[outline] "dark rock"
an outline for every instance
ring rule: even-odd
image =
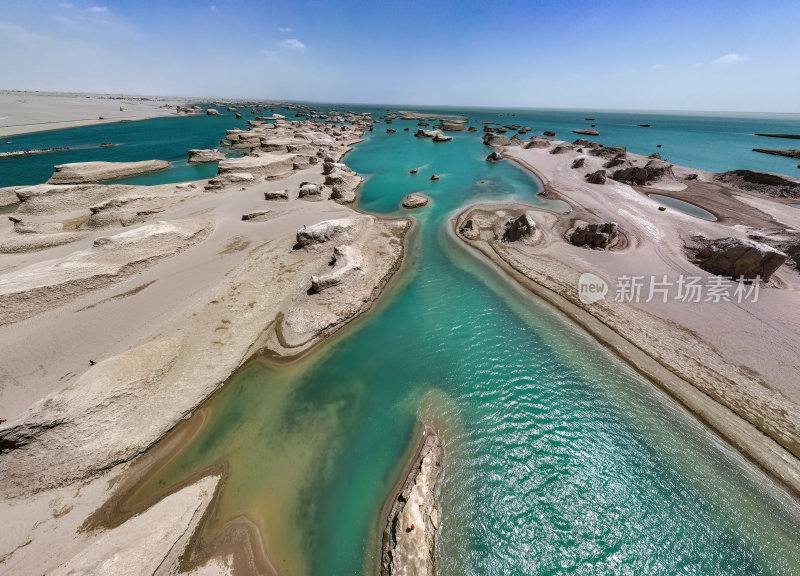
[[[800,149],[779,150],[771,149],[759,149],[755,148],[752,150],[761,153],[781,156],[793,158],[800,158]]]
[[[495,162],[499,161],[503,159],[502,155],[498,152],[497,151],[493,151],[487,156],[486,161],[491,162]]]
[[[501,241],[508,242],[514,242],[524,238],[532,236],[535,231],[536,226],[534,221],[528,213],[520,215],[516,220],[511,220],[506,224],[506,228]]]
[[[661,157],[660,153],[657,152],[652,154],[647,158],[654,159],[661,159]]]
[[[719,174],[714,177],[720,181],[745,190],[757,192],[770,196],[777,197],[800,198],[800,181],[795,179],[776,174],[746,170],[738,170]]]
[[[612,159],[619,156],[626,157],[627,152],[626,147],[605,147],[599,146],[595,148],[590,152],[593,156],[595,156],[607,159]]]
[[[543,136],[548,137],[555,137],[556,135],[557,134],[553,131],[544,131],[543,134]]]
[[[613,173],[612,178],[615,180],[633,185],[643,185],[649,182],[667,177],[674,178],[671,164],[661,160],[653,159],[648,162],[644,168],[640,167],[631,167],[618,170]]]
[[[581,158],[576,158],[573,162],[571,166],[572,169],[576,169],[581,168],[584,166],[585,162],[585,157],[579,157]]]
[[[549,148],[552,144],[549,140],[533,136],[522,146],[526,149],[535,148]]]
[[[589,141],[585,139],[576,139],[573,143],[574,145],[584,147],[589,145]]]
[[[573,133],[585,135],[599,136],[599,132],[596,129],[592,128],[588,128],[590,129],[585,129],[573,130]]]
[[[605,170],[600,170],[586,175],[585,178],[588,183],[602,185],[606,183],[607,176]]]
[[[688,180],[695,180],[698,178],[698,174],[696,173],[691,173],[687,175],[685,179]]]
[[[436,174],[434,172],[430,178],[431,181],[436,181],[440,179],[440,177]]]
[[[594,223],[577,226],[567,234],[570,243],[577,246],[587,246],[592,248],[605,249],[612,247],[616,244],[619,238],[619,232],[617,223],[613,222],[606,222],[604,223]]]

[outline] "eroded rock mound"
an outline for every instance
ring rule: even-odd
[[[674,174],[672,170],[672,165],[667,162],[656,159],[652,159],[643,167],[632,167],[616,170],[611,177],[615,180],[633,185],[643,185],[653,181],[669,178],[674,178]]]
[[[353,226],[353,222],[349,219],[333,220],[323,221],[313,225],[305,227],[297,232],[295,249],[332,241],[340,241],[346,238]]]
[[[720,181],[745,190],[758,192],[770,196],[786,198],[800,198],[800,180],[795,179],[776,174],[747,170],[736,170],[719,174],[714,177]]]
[[[587,128],[589,129],[585,129],[573,130],[573,133],[584,135],[588,135],[597,136],[599,135],[599,133],[596,129],[592,128]]]
[[[317,276],[312,276],[311,283],[311,292],[318,293],[324,290],[337,285],[362,267],[363,259],[361,252],[356,248],[352,246],[343,245],[334,247],[332,263],[333,270],[329,273]]]
[[[606,183],[607,176],[605,170],[600,170],[586,175],[585,178],[587,182],[593,184],[602,185]]]
[[[486,161],[491,162],[495,162],[499,161],[503,159],[502,155],[497,151],[493,151],[487,156]]]
[[[488,133],[484,135],[482,140],[485,145],[497,147],[510,145],[511,141],[508,137],[492,133]]]
[[[619,237],[618,223],[614,222],[604,222],[579,225],[575,227],[567,233],[567,237],[571,244],[578,246],[584,246],[601,249],[607,249],[612,247],[617,244]]]
[[[403,208],[412,209],[421,208],[429,203],[430,199],[429,197],[423,194],[419,193],[413,193],[404,197],[402,204]]]
[[[787,254],[765,244],[751,240],[729,237],[712,240],[701,236],[695,236],[693,245],[687,246],[690,260],[705,271],[737,280],[741,277],[751,280],[759,276],[764,283],[769,280],[772,275],[787,259]]]
[[[104,182],[167,169],[172,166],[169,162],[160,160],[150,160],[138,162],[102,162],[98,161],[73,163],[54,166],[54,173],[48,181],[48,184],[82,184]]]
[[[529,214],[525,213],[514,220],[509,221],[506,225],[506,228],[501,241],[508,242],[514,242],[522,239],[531,237],[534,233],[536,229],[536,225],[533,219]]]
[[[190,164],[201,163],[207,163],[224,160],[226,156],[217,149],[193,149],[188,151],[189,158],[188,161]]]

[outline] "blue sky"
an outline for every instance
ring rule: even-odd
[[[527,107],[800,112],[800,1],[680,0],[566,0],[354,1],[270,2],[250,0],[169,1],[133,0],[0,0],[0,89],[84,91],[214,97],[290,99],[325,102]]]

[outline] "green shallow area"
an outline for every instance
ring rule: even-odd
[[[432,204],[413,213],[420,223],[410,245],[407,264],[375,310],[306,358],[286,368],[251,362],[207,403],[209,421],[197,437],[177,455],[146,490],[153,496],[203,470],[227,463],[229,473],[219,501],[203,532],[210,539],[229,521],[245,515],[261,528],[269,554],[284,573],[330,575],[369,574],[378,572],[380,509],[399,474],[422,419],[438,426],[445,441],[445,469],[438,492],[441,528],[437,542],[437,571],[440,575],[489,574],[799,574],[800,566],[800,508],[793,499],[707,431],[646,380],[552,310],[527,296],[468,251],[449,233],[449,219],[464,206],[479,201],[522,201],[562,210],[536,198],[539,184],[509,162],[489,164],[479,135],[460,133],[450,143],[437,143],[405,133],[387,134],[379,128],[345,160],[368,179],[361,191],[360,208],[382,214],[403,214],[398,205],[405,194],[420,190],[433,198]]]

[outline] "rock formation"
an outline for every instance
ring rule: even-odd
[[[340,241],[347,239],[349,232],[353,226],[353,222],[348,219],[340,219],[338,220],[332,220],[322,221],[314,225],[306,227],[297,231],[295,249],[297,249],[333,241]]]
[[[493,151],[487,156],[486,161],[491,162],[495,162],[499,161],[503,159],[502,155],[497,151]]]
[[[280,190],[264,192],[265,200],[288,200],[289,196],[288,191],[284,189]]]
[[[430,200],[429,196],[419,193],[412,193],[405,196],[402,202],[402,207],[409,209],[413,209],[420,208],[428,204]]]
[[[616,170],[611,177],[615,180],[633,185],[643,185],[649,182],[666,178],[674,178],[671,164],[662,160],[654,159],[648,162],[644,167],[632,167]]]
[[[526,149],[533,148],[540,148],[542,149],[550,147],[552,143],[549,140],[533,136],[522,146]]]
[[[340,283],[355,272],[361,269],[363,262],[363,258],[361,253],[356,247],[345,245],[334,247],[333,258],[331,264],[333,268],[329,273],[311,277],[311,291],[314,293],[319,293]]]
[[[607,176],[605,170],[598,170],[585,176],[586,182],[593,184],[602,185],[606,183]]]
[[[506,223],[502,241],[507,242],[515,242],[521,239],[527,238],[532,236],[536,229],[536,225],[532,217],[528,214],[524,213],[517,218]]]
[[[579,157],[574,160],[571,166],[572,169],[576,169],[581,168],[584,166],[585,162],[585,157]]]
[[[779,150],[771,149],[762,149],[754,148],[753,151],[768,154],[781,156],[793,158],[800,158],[800,149]]]
[[[169,162],[160,160],[151,160],[136,162],[102,162],[98,161],[73,163],[54,166],[54,173],[48,181],[48,184],[73,184],[96,183],[124,178],[168,169],[172,166]]]
[[[604,223],[595,223],[579,225],[575,227],[567,233],[567,237],[571,244],[578,246],[587,246],[593,248],[605,249],[615,246],[619,238],[618,225],[614,222],[606,222]]]
[[[724,276],[737,280],[741,277],[751,280],[759,276],[763,282],[767,282],[775,271],[787,260],[787,254],[765,244],[751,240],[729,237],[712,240],[701,236],[693,237],[694,245],[686,246],[690,257],[695,264],[704,270],[713,274]]]
[[[491,133],[488,133],[484,135],[482,142],[486,145],[497,147],[505,146],[509,145],[511,141],[508,137]]]
[[[597,136],[599,135],[599,133],[596,129],[592,128],[587,128],[589,129],[583,129],[573,130],[573,133],[584,135],[588,135]]]
[[[199,163],[206,163],[224,160],[226,157],[217,149],[193,149],[188,151],[189,157],[188,161],[190,164]]]
[[[719,174],[714,177],[720,181],[742,189],[761,193],[770,196],[786,198],[800,198],[800,180],[776,174],[747,170],[738,170]]]

